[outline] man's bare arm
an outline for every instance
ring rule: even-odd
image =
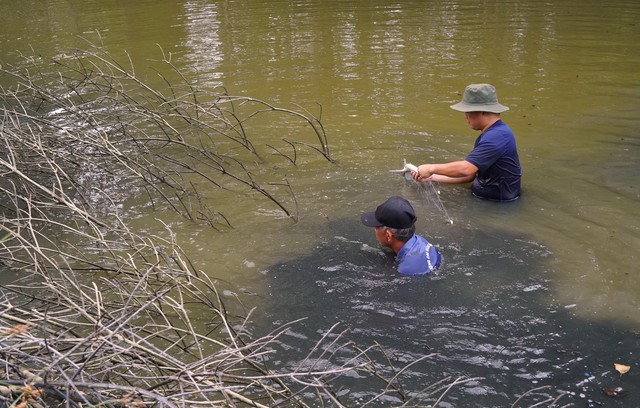
[[[415,180],[424,182],[427,181],[436,181],[446,183],[464,183],[472,181],[475,177],[478,170],[476,166],[465,160],[439,164],[423,164],[418,167],[418,172],[412,172],[412,176]]]

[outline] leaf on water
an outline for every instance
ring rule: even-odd
[[[631,368],[630,366],[616,363],[614,363],[614,366],[615,368],[621,375],[627,373],[630,369]]]

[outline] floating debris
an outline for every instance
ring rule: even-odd
[[[623,398],[627,396],[628,392],[621,387],[616,387],[614,388],[604,388],[603,391],[605,395],[611,398],[615,398],[618,399]]]

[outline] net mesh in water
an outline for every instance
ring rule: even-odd
[[[440,197],[439,187],[437,182],[430,181],[424,182],[418,182],[414,180],[409,173],[405,173],[404,177],[417,192],[422,201],[435,207],[445,216],[446,222],[453,224],[453,220],[449,215]]]

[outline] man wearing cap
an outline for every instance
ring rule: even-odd
[[[396,255],[397,268],[400,273],[410,275],[423,275],[439,268],[441,261],[441,256],[437,249],[424,238],[415,234],[415,222],[417,218],[411,204],[404,198],[397,196],[393,196],[377,207],[376,211],[363,213],[360,220],[366,226],[375,228],[375,235],[380,244],[393,250]]]
[[[474,195],[480,198],[498,201],[511,201],[519,198],[522,173],[514,135],[510,128],[500,119],[500,114],[510,108],[498,103],[495,87],[489,84],[472,84],[466,87],[461,103],[451,105],[452,109],[463,112],[470,127],[481,132],[480,136],[476,139],[472,152],[463,160],[440,164],[423,164],[418,167],[418,172],[412,172],[413,178],[418,181],[436,181],[446,183],[459,183],[472,182],[471,190]]]

